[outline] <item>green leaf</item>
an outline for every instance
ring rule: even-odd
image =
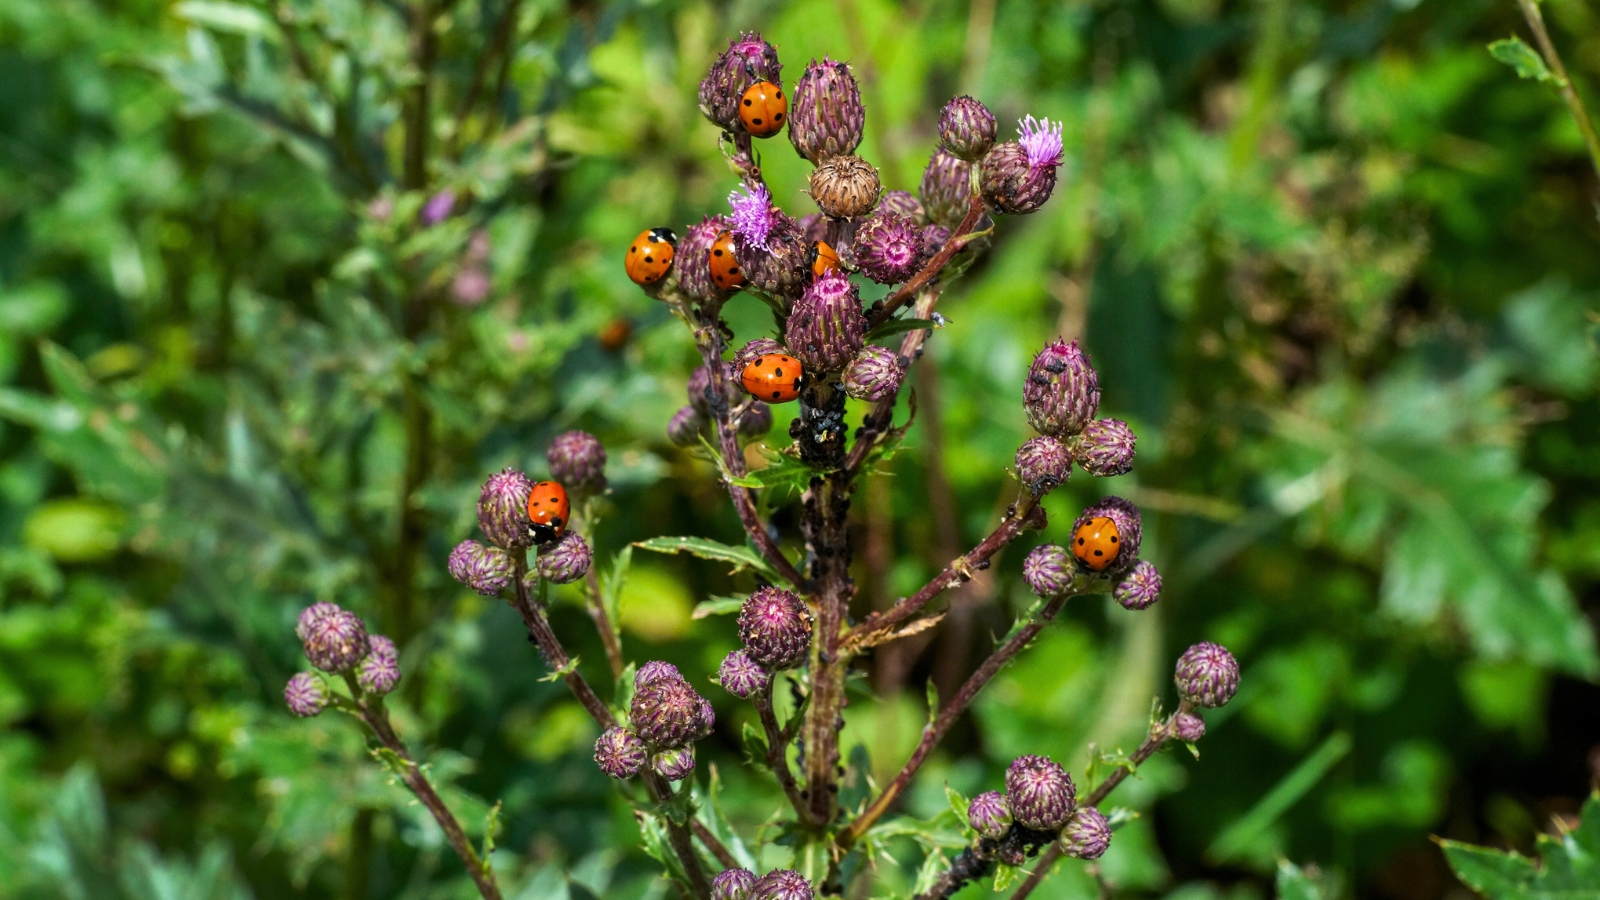
[[[743,726],[742,736],[746,752],[752,764],[765,766],[769,747],[764,731],[753,723],[746,721]]]
[[[937,717],[940,709],[940,704],[937,686],[934,679],[930,677],[926,682],[925,693],[925,700],[927,707],[927,716],[930,726]]]
[[[1234,859],[1245,853],[1253,842],[1319,782],[1350,751],[1354,742],[1346,732],[1335,732],[1291,771],[1244,815],[1225,830],[1207,850],[1207,857],[1219,861]]]
[[[689,537],[658,537],[638,542],[632,546],[660,553],[671,553],[686,552],[701,558],[733,563],[732,575],[747,569],[757,571],[770,580],[777,580],[777,574],[755,551],[747,546],[732,546],[705,538]]]
[[[924,330],[937,328],[942,326],[934,320],[910,317],[889,320],[868,333],[867,339],[871,340],[890,336],[915,330]]]
[[[1520,78],[1534,80],[1544,83],[1560,85],[1560,80],[1549,69],[1541,56],[1518,37],[1514,36],[1509,38],[1496,41],[1488,45],[1489,52],[1497,60],[1513,68]]]
[[[775,489],[797,494],[803,492],[816,477],[826,474],[827,470],[814,467],[802,461],[797,457],[763,448],[763,455],[770,461],[767,466],[736,478],[725,472],[724,476],[731,484],[751,489]]]
[[[1009,890],[1020,881],[1023,871],[1021,867],[1009,865],[1002,863],[997,863],[995,867],[992,890],[996,893],[1001,893]]]
[[[1578,827],[1556,838],[1541,834],[1537,840],[1541,864],[1515,853],[1508,853],[1448,840],[1439,841],[1447,860],[1459,879],[1488,900],[1586,900],[1600,895],[1600,794],[1594,794],[1584,805]]]
[[[697,620],[716,615],[723,615],[737,613],[741,609],[746,598],[717,596],[704,601],[696,605],[692,613],[692,618]]]
[[[632,546],[625,546],[614,556],[610,572],[601,578],[601,597],[603,605],[609,619],[615,626],[621,622],[620,611],[620,601],[632,562]]]

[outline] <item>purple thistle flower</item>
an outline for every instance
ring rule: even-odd
[[[351,671],[369,653],[369,640],[364,624],[359,617],[341,608],[315,619],[303,644],[306,656],[315,667],[327,672],[340,673]]]
[[[316,716],[329,705],[330,697],[327,686],[319,675],[309,672],[302,672],[293,676],[285,686],[284,696],[287,707],[296,716],[304,718]]]
[[[1030,115],[1019,121],[1019,142],[1025,151],[1028,164],[1035,168],[1048,167],[1057,167],[1061,164],[1063,152],[1062,123],[1052,123],[1049,119],[1037,120]]]
[[[1099,477],[1119,476],[1131,471],[1135,452],[1136,437],[1124,421],[1112,418],[1094,419],[1087,423],[1075,448],[1077,458],[1081,466],[1092,475]]]
[[[360,664],[357,671],[357,681],[361,688],[370,693],[385,695],[391,692],[401,677],[398,661],[398,649],[390,638],[379,635],[369,637],[369,654]]]
[[[685,406],[678,410],[670,419],[667,428],[668,439],[675,445],[681,447],[691,447],[697,444],[701,433],[705,430],[709,423],[707,418],[691,406]]]
[[[990,791],[976,795],[969,804],[968,813],[969,824],[980,836],[994,840],[1000,840],[1007,834],[1012,824],[1012,814],[1004,796],[998,792]]]
[[[1072,459],[1068,448],[1056,438],[1046,435],[1040,435],[1023,443],[1015,457],[1015,464],[1020,481],[1035,495],[1043,494],[1066,482],[1070,475]]]
[[[750,657],[747,651],[741,649],[730,652],[719,667],[718,680],[722,687],[737,698],[744,699],[765,692],[771,684],[771,675]]]
[[[1054,830],[1064,824],[1072,812],[1076,797],[1075,787],[1070,776],[1062,766],[1047,757],[1029,755],[1016,758],[1006,772],[1006,796],[1016,821],[1026,827],[1041,830]]]
[[[1201,707],[1214,708],[1223,706],[1233,698],[1239,686],[1240,672],[1238,662],[1226,648],[1211,642],[1202,642],[1192,646],[1180,657],[1175,670],[1175,682],[1183,700]]]
[[[755,883],[749,896],[749,900],[814,900],[815,895],[813,886],[804,877],[794,870],[774,870],[760,877]]]
[[[899,363],[898,357],[891,349],[875,346],[865,346],[846,368],[842,380],[842,386],[846,394],[855,399],[876,402],[892,397],[901,387],[906,371]]]
[[[552,479],[560,483],[568,490],[580,497],[603,493],[606,486],[605,468],[607,457],[603,444],[592,434],[579,430],[572,430],[559,435],[553,439],[546,453]]]
[[[602,734],[595,744],[594,759],[601,770],[610,777],[620,779],[630,778],[642,771],[647,761],[647,751],[641,739],[629,729],[622,727],[612,727]]]
[[[1110,826],[1103,814],[1093,807],[1085,807],[1075,810],[1061,831],[1058,844],[1064,855],[1074,858],[1092,860],[1101,857],[1109,846],[1112,836]]]
[[[770,250],[768,241],[775,224],[770,194],[764,184],[757,183],[754,188],[744,184],[729,194],[728,201],[732,211],[729,220],[731,230],[742,238],[747,245],[764,250]]]
[[[756,880],[754,873],[742,868],[733,868],[722,871],[711,882],[711,900],[747,900]]]
[[[436,193],[427,201],[422,211],[422,219],[426,225],[436,225],[451,215],[456,204],[456,198],[453,191],[446,189]]]
[[[473,540],[466,540],[457,545],[448,558],[447,568],[453,578],[484,596],[495,596],[510,583],[513,573],[513,564],[508,554],[496,547],[486,547]]]
[[[555,584],[567,584],[582,578],[589,570],[592,560],[592,551],[581,536],[573,532],[568,532],[553,544],[544,546],[537,556],[536,567],[540,576]]]
[[[637,670],[634,680],[635,691],[641,689],[649,685],[666,680],[683,680],[683,676],[676,667],[669,663],[657,660],[646,663]]]
[[[509,467],[487,478],[481,492],[478,508],[479,525],[492,544],[505,549],[519,549],[531,546],[533,539],[529,529],[527,506],[533,483],[524,473]]]
[[[327,602],[319,602],[302,610],[297,620],[296,631],[297,638],[303,642],[309,637],[317,621],[326,616],[341,611],[340,607],[335,604]]]
[[[1132,569],[1113,589],[1114,599],[1125,608],[1134,611],[1146,609],[1158,600],[1162,585],[1162,580],[1155,566],[1147,560],[1139,560]]]
[[[779,588],[763,587],[754,592],[743,604],[738,619],[740,636],[750,657],[770,671],[779,671],[797,666],[807,657],[814,619],[805,603],[793,592]]]

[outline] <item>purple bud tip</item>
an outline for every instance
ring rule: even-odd
[[[718,680],[724,689],[738,698],[745,699],[765,692],[770,685],[771,675],[751,658],[745,650],[735,650],[727,655],[719,668]]]
[[[341,611],[340,607],[335,604],[327,602],[319,602],[302,610],[297,620],[296,631],[297,638],[303,642],[309,637],[318,620],[328,615]]]
[[[1074,811],[1063,828],[1059,837],[1059,846],[1065,856],[1089,860],[1097,859],[1105,853],[1111,841],[1111,829],[1105,817],[1095,807],[1083,807]]]
[[[900,365],[898,357],[893,351],[877,346],[865,346],[846,368],[842,378],[842,386],[846,394],[855,399],[873,402],[885,400],[895,395],[902,385],[906,370]]]
[[[527,502],[533,483],[524,473],[512,468],[507,468],[487,479],[480,494],[478,513],[480,527],[492,544],[504,549],[521,549],[533,545],[527,517]]]
[[[772,409],[768,404],[754,400],[738,419],[736,427],[738,434],[745,437],[753,437],[765,434],[771,431],[774,419]]]
[[[1025,441],[1015,456],[1015,464],[1019,479],[1034,495],[1044,494],[1067,481],[1070,475],[1072,458],[1070,450],[1062,441],[1047,435],[1042,435]]]
[[[302,672],[295,675],[288,681],[284,693],[285,702],[291,712],[296,716],[304,718],[316,716],[328,706],[330,699],[328,688],[320,676],[310,672]]]
[[[728,199],[732,212],[729,218],[732,231],[740,235],[748,245],[765,250],[769,250],[768,240],[774,225],[774,219],[770,194],[764,185],[759,183],[753,187],[744,185],[730,193]]]
[[[690,447],[697,444],[701,435],[709,423],[706,417],[690,405],[679,409],[670,419],[667,428],[668,439],[677,447]]]
[[[756,881],[756,876],[748,870],[740,868],[723,870],[713,880],[711,886],[711,900],[749,900],[750,893]]]
[[[508,554],[496,547],[486,547],[476,541],[468,540],[460,543],[452,552],[447,562],[447,568],[453,578],[484,596],[496,596],[510,583],[514,571],[512,562]]]
[[[554,545],[547,545],[539,551],[536,566],[540,576],[555,584],[567,584],[582,578],[589,570],[592,560],[591,550],[582,537],[573,532],[566,532]]]
[[[398,649],[390,638],[378,634],[369,638],[369,654],[361,662],[357,670],[357,682],[364,691],[379,695],[386,695],[392,691],[400,679],[401,675],[398,663]]]
[[[1023,566],[1024,580],[1033,592],[1043,597],[1052,597],[1063,593],[1070,588],[1073,580],[1075,568],[1066,550],[1057,545],[1045,544],[1033,549],[1025,559]]]
[[[1026,827],[1041,830],[1055,830],[1064,824],[1072,812],[1076,797],[1075,787],[1070,776],[1063,767],[1047,757],[1030,755],[1017,758],[1008,769],[1006,776],[1006,796],[1016,821]]]
[[[636,734],[624,727],[613,727],[602,734],[595,744],[594,759],[601,770],[610,777],[620,779],[630,778],[642,771],[647,761],[647,751],[644,744]]]
[[[693,747],[688,746],[660,751],[652,758],[652,766],[657,773],[669,781],[680,781],[692,775],[695,765],[695,755]]]
[[[853,247],[854,258],[862,273],[875,282],[882,284],[897,284],[907,281],[917,273],[925,256],[922,229],[906,217],[880,210],[867,219],[857,232]]]
[[[1153,564],[1141,559],[1133,568],[1113,589],[1113,598],[1126,609],[1137,611],[1145,609],[1152,605],[1159,599],[1162,583],[1159,573]]]
[[[1085,425],[1076,448],[1080,465],[1091,474],[1097,477],[1119,476],[1131,471],[1135,452],[1136,437],[1126,423],[1116,419],[1106,418],[1090,421]]]
[[[1025,150],[1029,165],[1035,168],[1060,166],[1063,154],[1062,123],[1052,123],[1049,119],[1037,120],[1030,115],[1019,121],[1019,142]]]
[[[750,657],[768,670],[774,672],[795,667],[807,658],[812,630],[812,614],[803,601],[794,593],[780,588],[764,587],[753,593],[742,606],[738,620],[740,636]]]
[[[1179,740],[1189,743],[1194,743],[1203,738],[1206,732],[1206,725],[1201,717],[1193,713],[1181,712],[1174,716],[1172,724],[1172,734]]]
[[[303,642],[306,656],[315,667],[327,672],[340,673],[351,671],[369,653],[369,639],[364,625],[360,619],[352,613],[336,607],[334,611],[314,619]]]
[[[1059,339],[1045,346],[1035,357],[1024,385],[1024,407],[1030,423],[1040,433],[1064,439],[1080,432],[1095,417],[1100,399],[1098,376],[1076,341],[1068,342]]]
[[[1201,707],[1214,708],[1223,706],[1233,698],[1239,686],[1240,672],[1238,662],[1227,649],[1216,643],[1202,642],[1192,646],[1180,657],[1175,670],[1175,681],[1182,699]]]
[[[637,670],[634,681],[635,690],[641,689],[649,685],[666,680],[682,680],[683,676],[677,668],[668,662],[656,660],[646,663]]]
[[[802,875],[792,870],[775,870],[760,877],[753,886],[748,900],[814,900],[815,894],[813,887]]]
[[[597,437],[584,431],[574,430],[559,435],[553,439],[546,455],[552,480],[559,482],[569,491],[580,496],[592,496],[604,492],[606,485],[605,467],[607,458],[604,446]]]
[[[1008,833],[1012,824],[1012,814],[1004,795],[993,791],[982,793],[973,798],[969,805],[968,812],[969,824],[980,836],[993,840],[1000,840]]]

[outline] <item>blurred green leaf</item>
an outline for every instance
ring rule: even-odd
[[[1541,834],[1537,839],[1541,859],[1537,862],[1522,856],[1448,840],[1438,841],[1457,877],[1487,900],[1573,900],[1596,896],[1600,889],[1600,795],[1590,795],[1580,814],[1580,823],[1572,830],[1556,838]]]
[[[1488,45],[1489,52],[1497,60],[1513,68],[1520,78],[1535,80],[1542,83],[1559,84],[1559,80],[1550,70],[1540,55],[1530,47],[1519,37],[1514,36],[1509,38],[1498,40]]]

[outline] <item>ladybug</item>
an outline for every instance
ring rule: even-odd
[[[713,282],[720,290],[733,290],[744,284],[746,280],[745,276],[734,254],[731,232],[723,231],[718,234],[708,254],[708,260]]]
[[[1118,555],[1120,549],[1119,532],[1116,523],[1108,517],[1097,517],[1090,520],[1076,530],[1072,543],[1072,550],[1075,557],[1092,570],[1099,571],[1111,565]]]
[[[752,85],[743,93],[738,111],[742,124],[751,135],[761,138],[773,136],[781,130],[785,122],[788,104],[781,87],[775,83],[762,81]]]
[[[564,533],[569,520],[570,505],[567,493],[562,485],[554,481],[539,481],[532,486],[527,503],[527,512],[530,523],[529,530],[535,544],[542,545],[558,540]]]
[[[810,253],[810,266],[813,277],[820,277],[830,271],[842,271],[842,265],[838,253],[828,244],[822,241],[818,241],[813,244]]]
[[[675,251],[676,235],[670,228],[658,227],[641,233],[630,245],[625,261],[625,268],[630,279],[638,285],[650,284],[660,280],[671,268]]]
[[[745,367],[740,379],[746,391],[754,397],[769,403],[781,403],[796,400],[805,385],[805,377],[799,361],[785,354],[771,353],[762,356]]]

